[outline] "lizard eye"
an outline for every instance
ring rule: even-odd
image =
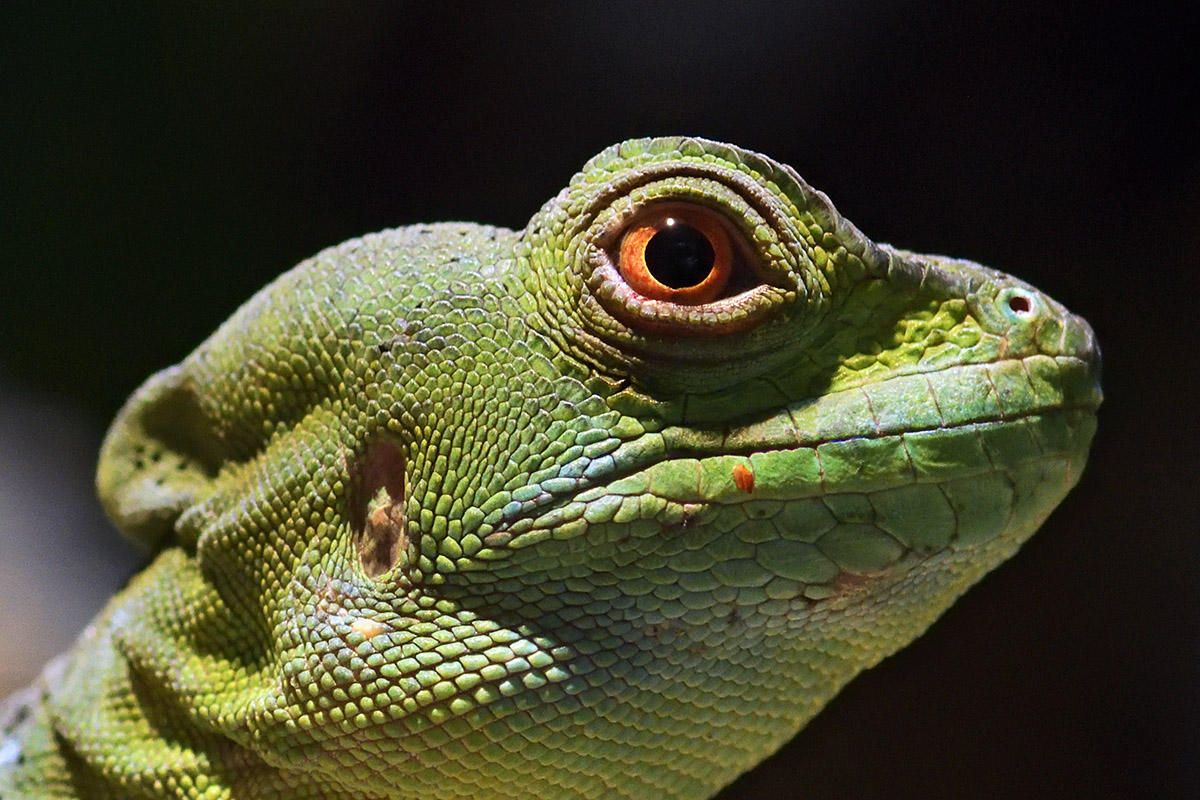
[[[733,249],[728,228],[717,215],[703,208],[671,205],[655,209],[653,213],[629,228],[621,241],[618,260],[619,272],[629,286],[644,297],[684,305],[706,304],[718,297],[729,282],[733,260]]]
[[[600,215],[588,254],[586,280],[590,292],[584,306],[606,316],[597,323],[601,329],[611,328],[613,318],[625,331],[613,333],[656,337],[716,337],[757,327],[795,296],[795,274],[786,259],[789,250],[779,244],[778,227],[741,196],[716,181],[687,183],[687,187],[707,191],[684,194],[677,186],[649,184],[611,204],[609,213]]]

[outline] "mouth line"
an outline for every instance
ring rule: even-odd
[[[1096,410],[1102,400],[1091,364],[1080,358],[1037,356],[1035,370],[1016,360],[944,368],[934,372],[893,377],[873,385],[844,390],[830,419],[822,420],[825,402],[785,407],[768,418],[738,428],[706,431],[678,426],[631,440],[604,458],[607,468],[526,488],[524,497],[498,498],[475,531],[488,547],[521,546],[552,535],[550,530],[582,515],[592,504],[620,505],[626,497],[649,493],[676,503],[738,503],[750,500],[784,500],[830,492],[868,492],[904,483],[951,480],[1034,460],[1068,457],[1091,438]],[[964,380],[944,382],[939,394],[950,402],[988,385],[993,398],[947,420],[936,400],[939,393],[930,379],[948,373]],[[1000,369],[1025,374],[1027,391],[1013,393],[1000,403],[1006,392]],[[884,387],[891,393],[892,404],[872,402],[872,392]],[[757,475],[746,490],[745,470]],[[909,390],[924,393],[918,406]]]
[[[1041,432],[1073,420],[1095,420],[1095,404],[1080,403],[987,418],[978,418],[954,424],[810,441],[792,446],[705,454],[671,455],[662,463],[692,461],[701,463],[722,462],[728,470],[736,463],[744,463],[750,471],[784,458],[801,465],[811,461],[813,470],[806,479],[786,479],[765,494],[758,489],[735,492],[728,487],[715,493],[701,491],[687,502],[741,502],[757,499],[793,500],[816,495],[870,492],[911,483],[940,482],[1009,469],[1035,461],[1069,457],[1078,448],[1078,432],[1088,426],[1086,422],[1069,434],[1067,440],[1046,441]],[[999,444],[1012,443],[1011,435],[1023,437],[1018,450],[994,450],[999,436]],[[863,447],[886,453],[892,451],[891,458],[877,463]],[[919,451],[928,457],[915,457]]]
[[[1080,403],[1000,417],[967,421],[955,425],[884,433],[871,437],[853,437],[745,452],[679,455],[670,451],[653,463],[643,465],[569,495],[543,497],[543,505],[505,519],[499,515],[490,525],[486,521],[478,533],[488,548],[521,549],[547,538],[574,538],[584,530],[556,531],[563,522],[605,522],[626,498],[647,494],[684,509],[690,505],[729,506],[755,501],[789,502],[838,494],[869,494],[917,484],[944,484],[991,473],[1006,473],[1037,461],[1074,460],[1086,448],[1094,429],[1095,404]],[[606,508],[592,519],[589,514]]]
[[[1009,422],[1060,411],[1087,411],[1094,414],[1103,401],[1091,363],[1073,356],[1038,356],[948,367],[934,371],[896,376],[786,406],[768,417],[701,437],[687,426],[673,426],[662,431],[669,457],[689,456],[744,455],[754,452],[811,447],[857,439],[878,439],[899,435],[954,430],[976,424]]]
[[[973,427],[1020,421],[1040,417],[1077,412],[1084,412],[1095,414],[1098,408],[1098,404],[1076,403],[994,416],[978,417],[948,424],[909,428],[812,440],[798,441],[793,447],[761,448],[752,451],[728,450],[724,454],[731,455],[746,454],[750,452],[767,452],[781,450],[810,449],[829,444],[835,444],[858,440],[874,440],[911,435],[935,433],[941,431],[949,433]]]

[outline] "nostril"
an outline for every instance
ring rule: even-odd
[[[1024,315],[1030,313],[1032,309],[1032,304],[1028,296],[1021,294],[1013,294],[1008,300],[1008,307],[1015,313]]]

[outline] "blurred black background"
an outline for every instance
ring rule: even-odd
[[[99,518],[88,487],[98,438],[125,396],[148,374],[181,358],[260,285],[319,248],[368,231],[418,221],[465,219],[519,227],[594,151],[631,135],[686,133],[731,141],[791,164],[872,238],[917,250],[968,257],[1016,273],[1091,320],[1104,347],[1106,400],[1090,466],[1081,484],[1019,556],[972,591],[917,644],[858,679],[784,751],[730,788],[721,798],[856,798],[1199,797],[1200,793],[1200,552],[1195,294],[1200,243],[1200,164],[1194,23],[1148,4],[901,2],[697,2],[683,4],[522,4],[519,11],[460,4],[315,3],[125,4],[4,3],[0,18],[0,600],[3,690],[30,679],[44,655],[63,646],[138,559]]]

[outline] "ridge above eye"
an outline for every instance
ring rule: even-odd
[[[673,203],[655,207],[631,225],[623,235],[618,254],[618,270],[628,285],[645,298],[685,305],[698,305],[710,302],[720,296],[730,280],[734,254],[730,228],[716,213],[702,207]]]

